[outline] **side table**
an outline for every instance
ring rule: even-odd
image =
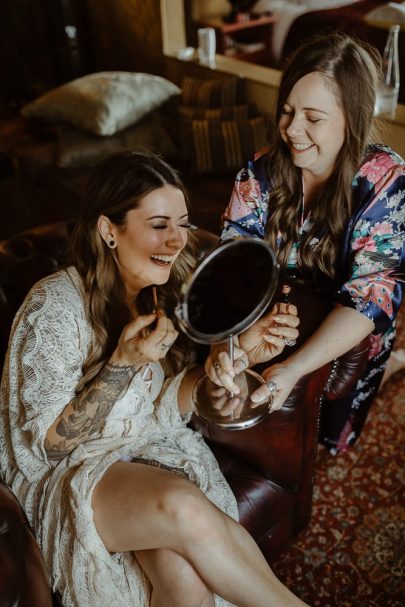
[[[277,15],[267,15],[260,17],[254,18],[244,21],[230,23],[224,22],[222,16],[217,16],[198,22],[198,27],[210,27],[214,28],[216,35],[217,53],[229,56],[249,62],[269,66],[274,66],[274,60],[272,49],[272,34],[273,24],[278,21]]]

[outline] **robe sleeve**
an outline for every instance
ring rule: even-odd
[[[352,307],[375,322],[375,333],[382,333],[392,324],[402,299],[405,268],[404,224],[405,220],[405,165],[395,162],[395,158],[385,153],[380,153],[364,164],[360,170],[359,179],[366,179],[368,194],[368,202],[363,210],[355,220],[350,234],[349,243],[350,276],[337,292],[337,304]]]

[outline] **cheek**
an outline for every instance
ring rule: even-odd
[[[188,235],[186,232],[185,234],[181,236],[182,241],[183,243],[182,248],[183,250],[186,245],[188,240]]]
[[[142,235],[138,234],[136,242],[138,243],[135,245],[146,252],[154,251],[161,245],[164,239],[163,232],[165,231],[161,230],[155,230],[150,232],[149,232]]]
[[[279,132],[282,137],[284,136],[286,131],[288,127],[288,119],[285,117],[281,117],[278,123],[278,128]]]

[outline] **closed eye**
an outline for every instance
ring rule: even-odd
[[[170,226],[166,225],[156,225],[158,226],[153,226],[153,229],[159,229],[161,230],[166,229]],[[185,224],[180,224],[179,227],[187,229],[191,228],[191,224],[189,223]]]

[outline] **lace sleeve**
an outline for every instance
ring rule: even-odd
[[[21,429],[31,437],[32,448],[39,457],[43,450],[43,442],[47,431],[59,414],[75,394],[75,389],[81,376],[82,363],[87,353],[89,332],[86,326],[80,296],[71,284],[60,280],[60,276],[40,282],[31,292],[20,310],[19,317],[13,329],[10,358],[10,373],[17,373],[18,383],[14,396],[14,405],[18,410]]]

